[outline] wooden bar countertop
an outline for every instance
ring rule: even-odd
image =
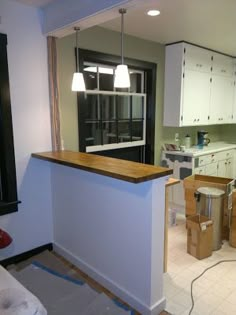
[[[71,151],[57,151],[53,152],[32,153],[32,157],[71,167],[83,170],[118,179],[126,181],[133,183],[140,183],[162,177],[173,173],[172,169],[156,166],[134,162],[113,158],[107,157],[86,153],[77,152]]]

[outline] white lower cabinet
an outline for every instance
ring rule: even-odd
[[[226,173],[226,177],[231,178],[235,176],[233,176],[234,166],[234,160],[235,159],[231,158],[229,159],[228,160],[228,165]]]
[[[204,167],[203,165],[202,167],[195,168],[194,170],[194,174],[202,175],[206,175],[205,165]]]
[[[218,176],[221,177],[225,177],[225,175],[227,171],[227,161],[225,160],[221,160],[223,161],[219,161],[218,164],[219,165],[218,172]]]
[[[168,152],[163,153],[162,158],[162,166],[169,167],[173,169],[173,177],[181,180],[180,184],[171,187],[169,197],[170,197],[169,201],[171,206],[181,211],[185,209],[185,203],[183,181],[184,178],[193,174],[194,174],[223,177],[230,178],[236,178],[236,149],[232,149],[204,155],[198,157],[190,156],[183,156],[179,154],[175,155]]]
[[[216,162],[212,163],[208,165],[205,166],[205,175],[214,176],[219,176],[218,173],[218,164],[219,163]]]
[[[217,153],[209,155],[202,156],[195,159],[198,159],[198,163],[194,163],[200,166],[197,166],[199,167],[193,168],[193,173],[196,174],[214,176],[231,178],[235,176],[233,176],[234,167],[233,163],[234,159],[234,150],[229,150],[231,151],[224,151]]]

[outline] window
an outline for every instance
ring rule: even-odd
[[[145,145],[146,115],[146,95],[143,91],[144,73],[130,68],[131,87],[124,92],[120,89],[114,89],[114,72],[115,68],[111,66],[101,65],[90,63],[85,63],[84,74],[85,72],[85,81],[87,88],[85,95],[85,132],[86,152],[93,152],[105,150]]]
[[[9,80],[8,74],[7,51],[7,36],[4,34],[0,34],[0,102],[0,215],[1,215],[16,211],[18,210],[17,191],[16,178],[15,159],[14,155],[13,132],[12,128],[11,105],[10,101]]]
[[[116,65],[120,62],[120,57],[86,50],[80,49],[79,53],[80,59],[80,67],[83,71],[87,90],[83,93],[78,93],[79,147],[80,151],[127,159],[140,162],[150,163],[154,164],[155,97],[156,65],[151,63],[129,59],[125,59],[129,67],[131,84],[130,89],[114,89],[114,74]]]

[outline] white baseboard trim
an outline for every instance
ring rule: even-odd
[[[119,286],[111,280],[97,270],[92,267],[69,251],[62,246],[57,243],[53,243],[53,249],[59,254],[64,257],[73,264],[79,268],[93,279],[95,280],[109,290],[114,294],[132,307],[138,311],[143,315],[159,315],[161,311],[165,310],[166,300],[164,297],[158,301],[150,307],[145,304],[123,288]]]

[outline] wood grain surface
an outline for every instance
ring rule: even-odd
[[[32,153],[32,157],[71,167],[80,169],[91,172],[110,177],[126,181],[133,183],[140,183],[158,178],[169,175],[173,173],[172,169],[156,166],[123,160],[91,154],[71,151],[57,151],[53,152]]]

